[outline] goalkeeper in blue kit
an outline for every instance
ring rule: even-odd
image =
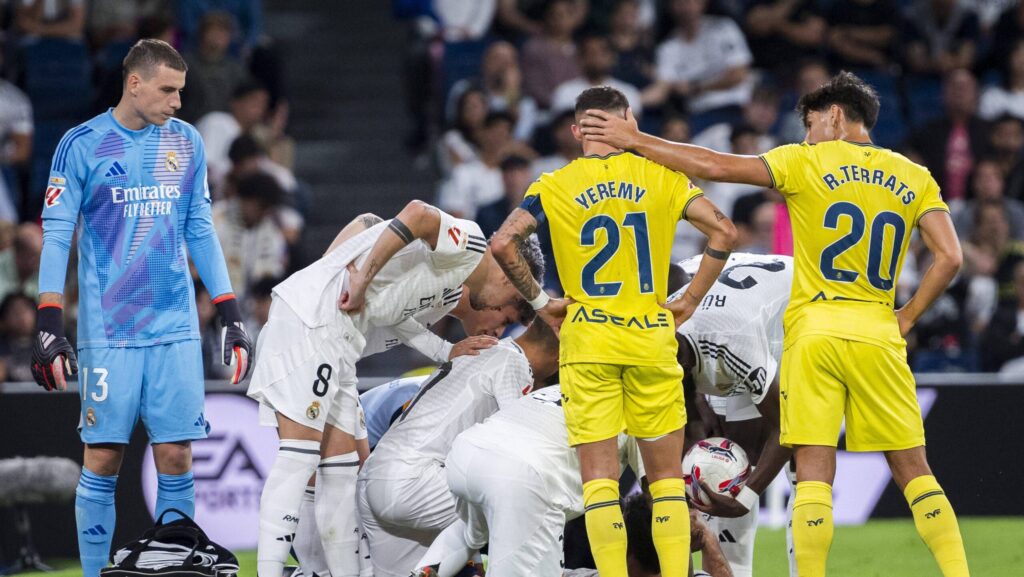
[[[85,448],[75,507],[80,556],[85,577],[95,577],[107,563],[115,521],[114,493],[124,450],[140,416],[152,445],[158,475],[157,516],[169,507],[194,514],[191,440],[206,438],[208,426],[204,416],[204,384],[199,327],[188,261],[190,255],[223,321],[223,362],[236,365],[232,380],[235,384],[248,374],[251,343],[244,330],[240,310],[232,292],[222,251],[213,227],[203,142],[194,127],[172,117],[181,104],[179,94],[185,83],[186,63],[170,45],[156,40],[140,40],[124,60],[124,93],[117,106],[65,133],[54,154],[43,207],[44,244],[40,261],[40,299],[33,353],[33,375],[46,390],[65,390],[67,378],[78,373],[81,402],[79,429]],[[77,358],[63,331],[63,293],[71,240],[78,226],[79,284]]]

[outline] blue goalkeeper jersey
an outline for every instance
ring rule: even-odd
[[[204,147],[198,132],[189,124],[176,119],[136,131],[125,128],[115,120],[112,109],[65,133],[53,157],[43,208],[44,243],[39,292],[63,293],[67,256],[72,232],[77,225],[79,258],[78,341],[79,348],[148,346],[199,338],[198,321],[186,247],[211,295],[215,297],[232,292],[223,256],[213,228]]]

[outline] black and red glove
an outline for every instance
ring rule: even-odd
[[[55,304],[45,304],[40,306],[37,312],[36,333],[33,343],[32,362],[31,370],[35,381],[47,391],[57,390],[66,391],[68,378],[77,374],[78,366],[76,353],[64,334],[63,311],[62,306]]]
[[[246,378],[249,372],[252,347],[252,343],[245,330],[243,320],[237,300],[233,294],[220,295],[213,301],[218,311],[223,326],[222,333],[222,341],[223,363],[228,366],[235,365],[235,370],[230,380],[232,384],[237,384]]]

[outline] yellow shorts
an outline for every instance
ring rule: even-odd
[[[844,415],[846,420],[846,448],[851,451],[881,451],[900,450],[925,445],[922,417],[915,393],[915,381],[907,363],[905,350],[821,335],[808,335],[798,339],[783,351],[780,380],[781,406],[781,443],[786,446],[801,445],[837,446]]]
[[[662,366],[637,366],[590,363],[573,363],[560,366],[560,374],[563,405],[571,445],[601,441],[615,437],[624,430],[630,435],[639,438],[654,438],[680,429],[687,423],[682,385],[683,372],[678,364]]]

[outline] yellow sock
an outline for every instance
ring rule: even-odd
[[[833,536],[832,487],[825,482],[797,482],[793,511],[792,528],[795,556],[799,577],[820,577],[826,574],[827,559]]]
[[[945,577],[969,577],[969,570],[957,519],[951,505],[934,476],[927,475],[915,478],[908,483],[904,491],[904,495],[911,508],[918,533],[931,551]]]
[[[684,483],[682,479],[668,478],[651,483],[649,488],[653,499],[652,522],[652,535],[663,577],[684,577],[688,575],[690,554],[690,524],[688,508],[686,503]]]
[[[619,498],[618,480],[609,479],[596,479],[583,484],[583,499],[585,510],[585,520],[590,546],[598,572],[603,577],[627,577],[626,553],[627,549],[627,536]]]

